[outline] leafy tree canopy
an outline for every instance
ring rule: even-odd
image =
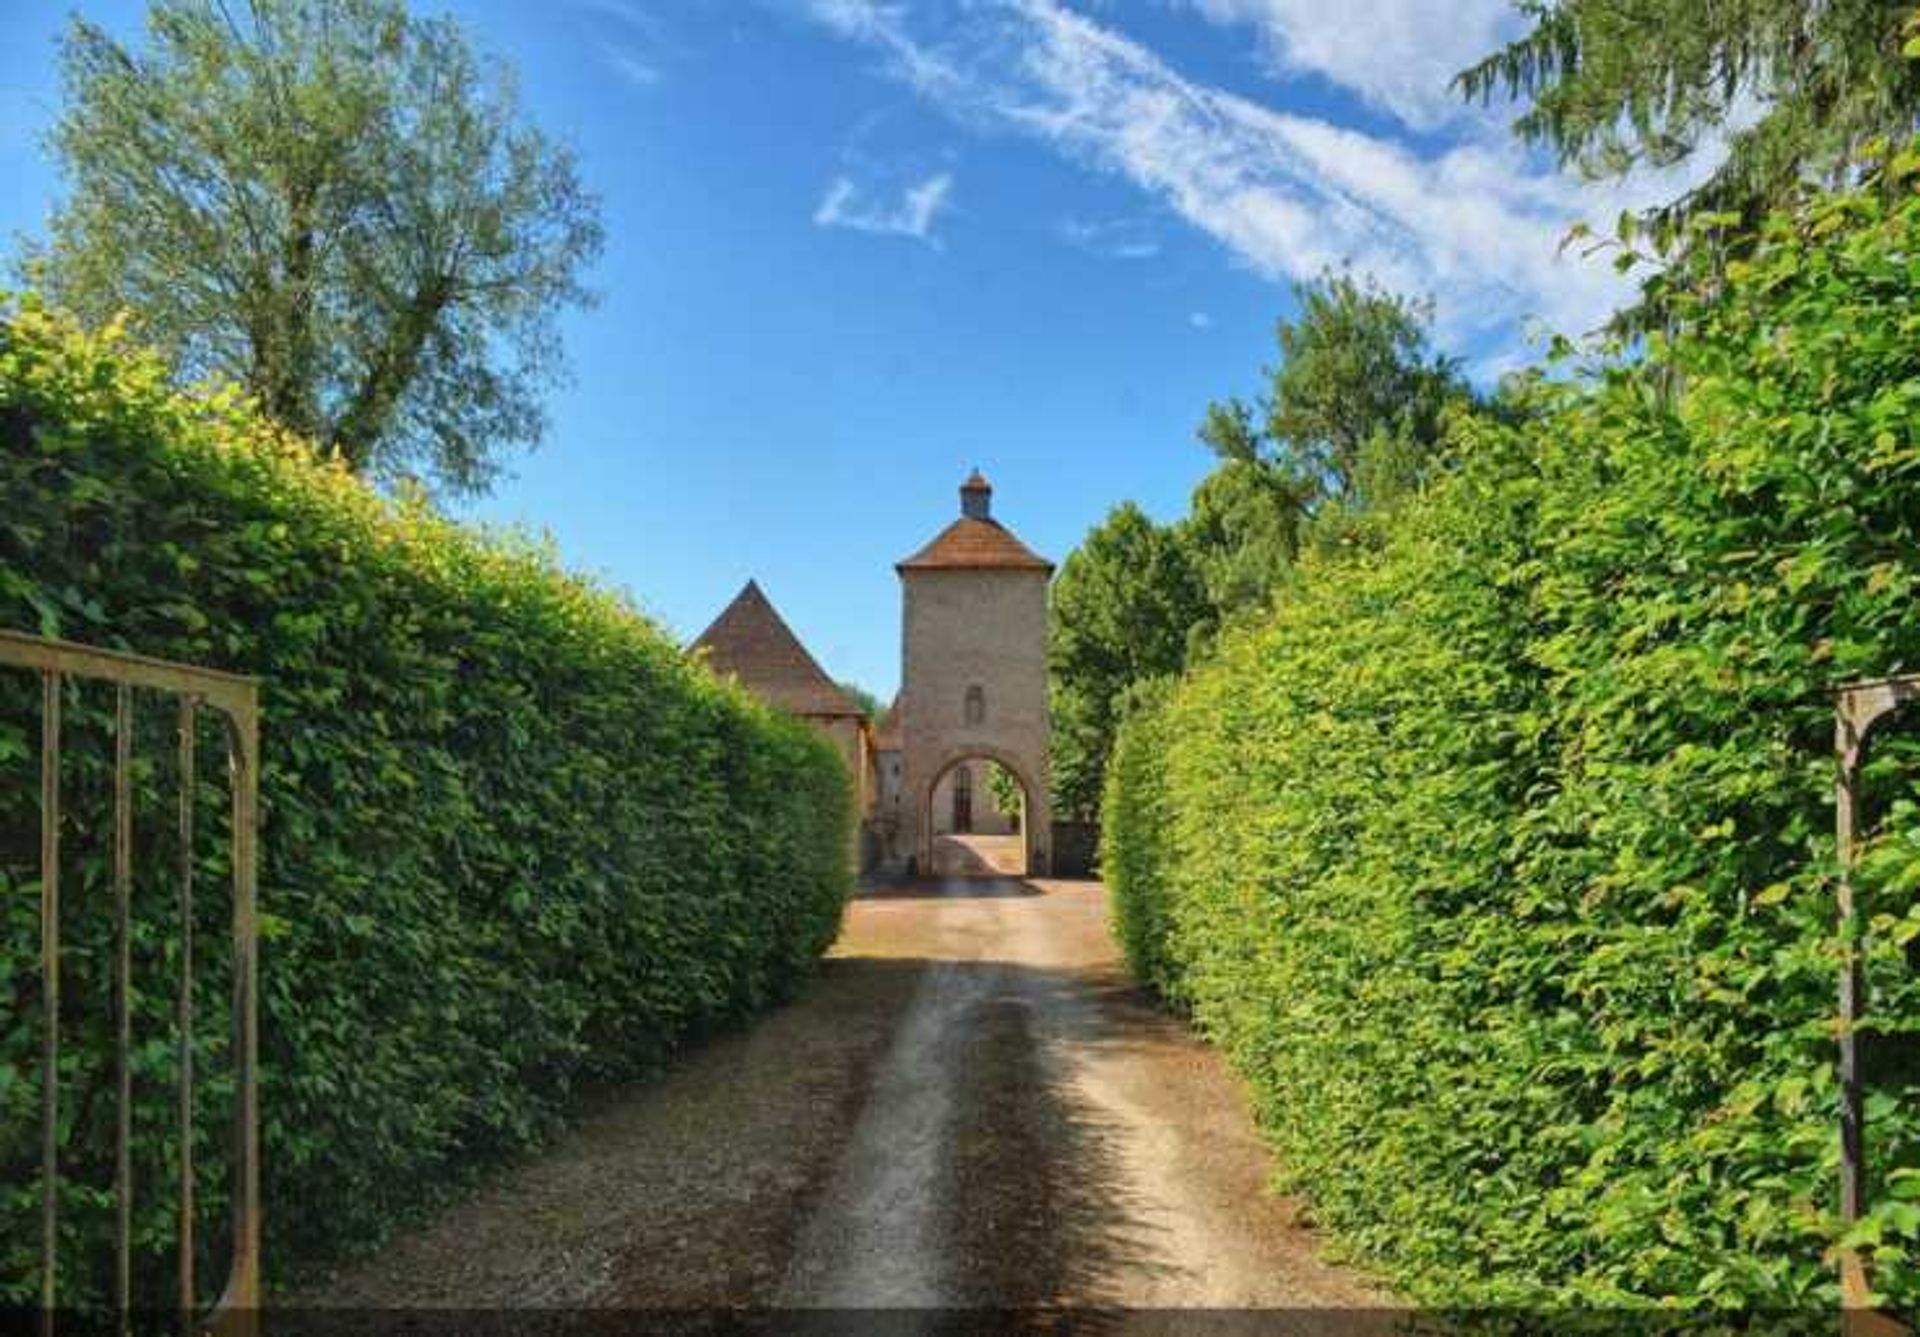
[[[856,682],[849,680],[838,682],[840,689],[865,711],[870,719],[877,722],[885,712],[886,707],[877,696]]]
[[[1157,526],[1131,503],[1115,509],[1066,561],[1054,585],[1052,666],[1054,804],[1064,818],[1094,817],[1115,730],[1137,687],[1182,672],[1194,648],[1209,641],[1220,626],[1266,606],[1303,547],[1339,547],[1371,530],[1371,513],[1413,489],[1436,448],[1449,407],[1472,400],[1454,362],[1429,347],[1430,307],[1342,271],[1296,287],[1300,315],[1277,326],[1281,362],[1266,371],[1270,391],[1254,406],[1235,399],[1211,405],[1199,436],[1223,458],[1193,494],[1190,515],[1173,527]]]
[[[399,0],[153,0],[145,50],[132,50],[77,16],[62,43],[65,108],[50,137],[71,186],[45,247],[30,251],[26,271],[57,301],[96,324],[130,308],[142,332],[186,377],[218,373],[247,387],[271,416],[377,477],[423,474],[451,493],[480,492],[497,475],[504,450],[537,442],[544,426],[539,393],[562,369],[556,315],[588,297],[580,276],[603,242],[596,201],[580,184],[571,154],[522,121],[509,73],[474,52],[453,20],[413,18]]]
[[[1545,146],[1593,175],[1618,175],[1638,166],[1666,167],[1681,162],[1725,133],[1728,157],[1705,181],[1654,212],[1655,220],[1669,225],[1701,211],[1731,212],[1750,225],[1807,177],[1838,185],[1866,144],[1883,136],[1903,141],[1920,117],[1920,36],[1913,5],[1882,0],[1742,0],[1718,5],[1688,0],[1524,0],[1520,7],[1532,19],[1531,31],[1458,75],[1455,84],[1467,97],[1488,100],[1498,91],[1531,102],[1514,127],[1527,142]]]
[[[1205,585],[1177,531],[1156,524],[1131,501],[1115,508],[1065,561],[1054,583],[1050,651],[1054,719],[1053,780],[1056,810],[1066,818],[1090,819],[1099,806],[1104,764],[1118,716],[1120,694],[1138,679],[1179,672],[1192,630],[1209,616]]]
[[[1422,458],[1439,438],[1445,409],[1468,395],[1455,362],[1430,349],[1431,304],[1390,293],[1371,279],[1330,271],[1316,281],[1294,286],[1300,315],[1277,325],[1281,362],[1265,371],[1270,390],[1256,406],[1234,399],[1211,405],[1198,435],[1224,459],[1258,465],[1270,471],[1304,516],[1328,502],[1364,507],[1391,472],[1380,467],[1386,454]]]
[[[1300,547],[1303,518],[1299,493],[1256,460],[1228,459],[1209,473],[1192,494],[1189,513],[1179,526],[1179,535],[1204,583],[1212,619],[1225,620],[1241,610],[1264,607],[1277,580],[1288,570]]]

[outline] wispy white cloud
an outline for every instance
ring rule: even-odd
[[[1197,330],[1205,330],[1212,327],[1213,321],[1209,313],[1202,311],[1192,311],[1188,317],[1188,322],[1191,327]]]
[[[1188,0],[1198,12],[1215,24],[1252,27],[1275,74],[1320,74],[1418,129],[1429,129],[1474,113],[1449,86],[1454,75],[1524,31],[1525,25],[1511,0],[1341,0],[1338,19],[1330,19],[1326,0]]]
[[[631,48],[615,43],[602,43],[600,48],[602,57],[613,71],[625,82],[634,87],[647,88],[659,82],[661,73],[658,67]]]
[[[965,111],[969,79],[963,72],[949,65],[942,56],[909,34],[907,12],[902,5],[881,0],[802,0],[806,12],[841,35],[876,47],[887,59],[889,72],[924,95],[945,100],[954,113]]]
[[[1503,135],[1459,133],[1442,152],[1280,109],[1184,77],[1154,51],[1055,0],[987,0],[929,15],[872,0],[813,0],[810,12],[836,32],[881,51],[887,72],[959,121],[1031,135],[1077,161],[1124,178],[1265,277],[1309,278],[1328,267],[1350,263],[1402,291],[1434,295],[1445,334],[1457,339],[1510,333],[1534,317],[1557,329],[1579,331],[1598,325],[1629,291],[1607,264],[1559,254],[1566,228],[1578,218],[1610,219],[1620,208],[1672,193],[1675,179],[1594,187],[1545,169]]]
[[[598,34],[595,46],[603,63],[623,82],[634,88],[650,88],[661,81],[667,63],[686,54],[683,44],[648,0],[570,0],[571,9],[585,18],[590,29]]]
[[[1118,260],[1142,260],[1159,256],[1162,245],[1147,223],[1137,219],[1083,220],[1069,217],[1057,220],[1055,232],[1070,245],[1094,255]]]
[[[895,200],[875,199],[845,174],[832,180],[812,215],[815,224],[822,227],[839,227],[873,234],[901,236],[932,243],[934,223],[949,201],[954,180],[949,172],[939,172],[903,189]]]

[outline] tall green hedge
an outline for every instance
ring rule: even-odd
[[[1759,249],[1710,295],[1679,302],[1679,335],[1536,391],[1520,421],[1461,420],[1441,479],[1384,521],[1377,546],[1307,566],[1265,623],[1233,635],[1163,703],[1145,705],[1123,729],[1105,802],[1108,862],[1123,940],[1143,976],[1174,992],[1247,1077],[1278,1159],[1326,1224],[1422,1302],[1790,1306],[1833,1302],[1837,1147],[1831,685],[1920,667],[1920,217],[1907,156],[1897,193],[1876,185],[1770,221]],[[1873,1215],[1855,1231],[1890,1299],[1920,1303],[1920,1002],[1913,947],[1920,939],[1920,833],[1911,745],[1894,735],[1883,755],[1909,764],[1874,781],[1886,822],[1865,869],[1871,997]]]
[[[547,1137],[585,1083],[644,1075],[691,1035],[790,994],[834,936],[850,881],[850,785],[831,746],[694,665],[653,625],[531,544],[479,537],[417,505],[393,504],[260,421],[228,395],[184,396],[114,332],[87,335],[25,300],[0,326],[0,625],[259,675],[263,679],[263,1122],[269,1264],[276,1272],[373,1242],[483,1164]],[[111,1137],[107,845],[110,688],[68,690],[65,1043],[67,1265],[83,1294],[108,1229]],[[37,682],[0,674],[0,961],[10,999],[0,1049],[0,1303],[36,1294],[39,1097]],[[174,905],[172,704],[141,700],[136,919],[137,1238],[164,1297],[171,1239]],[[223,778],[213,729],[202,734],[200,1054],[205,1276],[222,1261],[226,1072]]]

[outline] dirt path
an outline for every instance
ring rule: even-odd
[[[351,1306],[496,1305],[837,1308],[1017,1307],[1060,1304],[1145,1308],[1379,1307],[1388,1300],[1361,1277],[1321,1260],[1316,1240],[1264,1186],[1271,1167],[1249,1121],[1241,1089],[1214,1054],[1130,988],[1106,931],[1104,894],[1096,884],[1005,879],[924,884],[866,895],[851,906],[842,939],[806,998],[692,1054],[664,1080],[607,1102],[559,1146],[305,1300]]]

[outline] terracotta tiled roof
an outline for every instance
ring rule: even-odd
[[[775,610],[755,581],[750,581],[721,614],[688,648],[694,652],[705,651],[707,665],[716,673],[737,678],[742,685],[772,705],[800,716],[864,716],[865,711],[830,679]]]
[[[898,570],[999,568],[1051,571],[1054,565],[1031,550],[996,520],[962,517],[951,524],[921,550],[896,564]]]

